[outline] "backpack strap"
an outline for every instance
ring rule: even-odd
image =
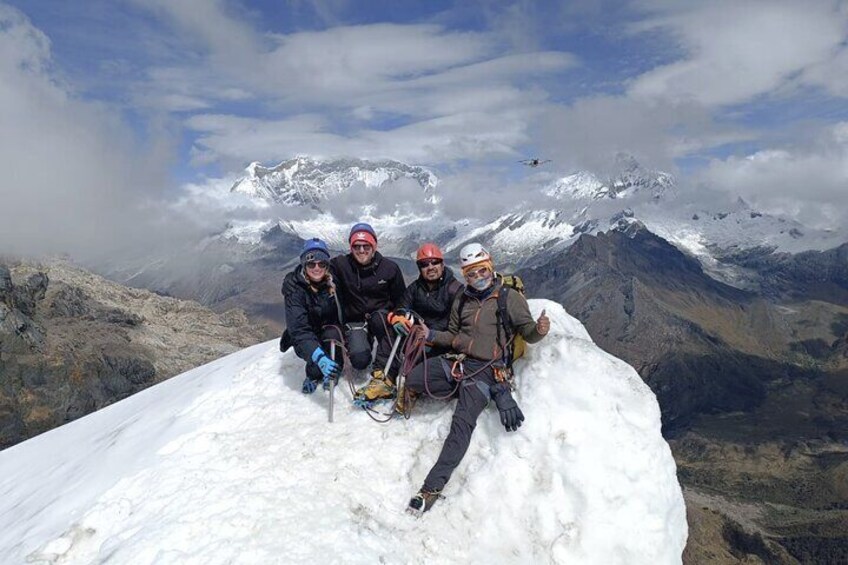
[[[467,298],[465,291],[464,290],[458,294],[454,299],[457,304],[457,310],[460,322],[461,324],[462,311],[465,305]]]
[[[497,334],[497,338],[502,347],[503,355],[503,360],[507,369],[511,374],[514,352],[514,334],[510,317],[507,306],[509,294],[511,291],[509,286],[502,285],[498,292],[497,303],[497,319],[498,323]]]

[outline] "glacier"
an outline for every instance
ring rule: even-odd
[[[436,458],[451,421],[452,403],[419,400],[411,419],[378,425],[351,404],[347,386],[337,387],[335,423],[327,423],[327,393],[300,394],[304,364],[290,352],[281,355],[275,341],[254,346],[185,373],[95,413],[0,452],[0,562],[5,563],[362,563],[680,563],[687,536],[685,507],[671,452],[660,433],[660,411],[655,397],[632,367],[597,348],[581,324],[552,301],[530,300],[534,316],[545,309],[552,320],[551,334],[516,363],[518,401],[528,419],[518,433],[506,434],[491,406],[482,414],[468,452],[434,509],[419,519],[405,513],[405,506]]]

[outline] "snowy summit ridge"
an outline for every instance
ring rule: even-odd
[[[318,160],[305,156],[298,156],[269,169],[254,161],[246,169],[246,175],[235,182],[231,191],[266,200],[270,202],[292,206],[316,205],[335,194],[347,191],[355,184],[360,183],[370,189],[378,189],[389,183],[404,178],[418,183],[424,191],[433,194],[438,182],[436,175],[424,167],[409,165],[392,160],[370,161],[359,159],[340,159]]]
[[[300,394],[303,364],[291,351],[281,356],[275,342],[260,344],[188,372],[88,416],[0,452],[0,563],[204,563],[478,563],[680,563],[687,535],[684,503],[671,452],[661,435],[658,401],[633,368],[597,348],[581,325],[553,301],[530,300],[533,316],[546,309],[553,323],[549,336],[517,363],[517,400],[528,418],[518,432],[506,434],[493,407],[481,415],[468,452],[445,491],[445,498],[419,520],[405,513],[406,504],[437,457],[451,420],[451,405],[437,401],[419,401],[410,420],[399,419],[381,427],[352,405],[346,385],[337,388],[335,424],[327,424],[326,393]]]
[[[676,196],[677,191],[676,182],[673,176],[665,172],[646,169],[632,156],[621,153],[616,156],[616,168],[618,172],[604,181],[590,172],[580,171],[556,180],[542,191],[547,195],[560,200],[594,200],[626,198],[646,194],[655,200]]]

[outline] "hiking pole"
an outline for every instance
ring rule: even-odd
[[[333,423],[334,419],[334,397],[335,379],[334,377],[330,379],[329,392],[328,419],[329,423]],[[335,363],[336,342],[333,340],[330,345],[330,356]]]

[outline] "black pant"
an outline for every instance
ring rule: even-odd
[[[457,389],[457,382],[450,376],[451,362],[441,357],[428,359],[426,376],[423,363],[416,366],[407,378],[406,385],[410,390],[419,394],[427,391],[434,396],[446,396],[456,389],[454,396],[458,398],[450,428],[437,461],[425,479],[423,488],[428,491],[441,491],[467,451],[478,417],[488,403],[490,397],[489,388],[496,383],[492,367],[483,362],[469,359],[465,363],[465,374],[474,376],[461,380]]]
[[[332,350],[331,346],[331,342],[343,343],[341,331],[337,326],[323,326],[320,336],[321,346],[325,353],[329,356]],[[314,381],[319,381],[323,380],[323,374],[316,363],[307,359],[305,368],[307,377]],[[335,361],[339,364],[340,370],[344,367],[344,358],[338,345],[336,349]]]
[[[384,369],[389,357],[393,343],[394,333],[386,321],[387,311],[380,310],[370,314],[365,322],[347,324],[347,333],[348,353],[352,367],[358,370],[366,369],[371,362],[371,353],[374,341],[377,340],[377,349],[374,358],[374,369]],[[397,373],[398,362],[394,361],[391,372],[392,376]]]

